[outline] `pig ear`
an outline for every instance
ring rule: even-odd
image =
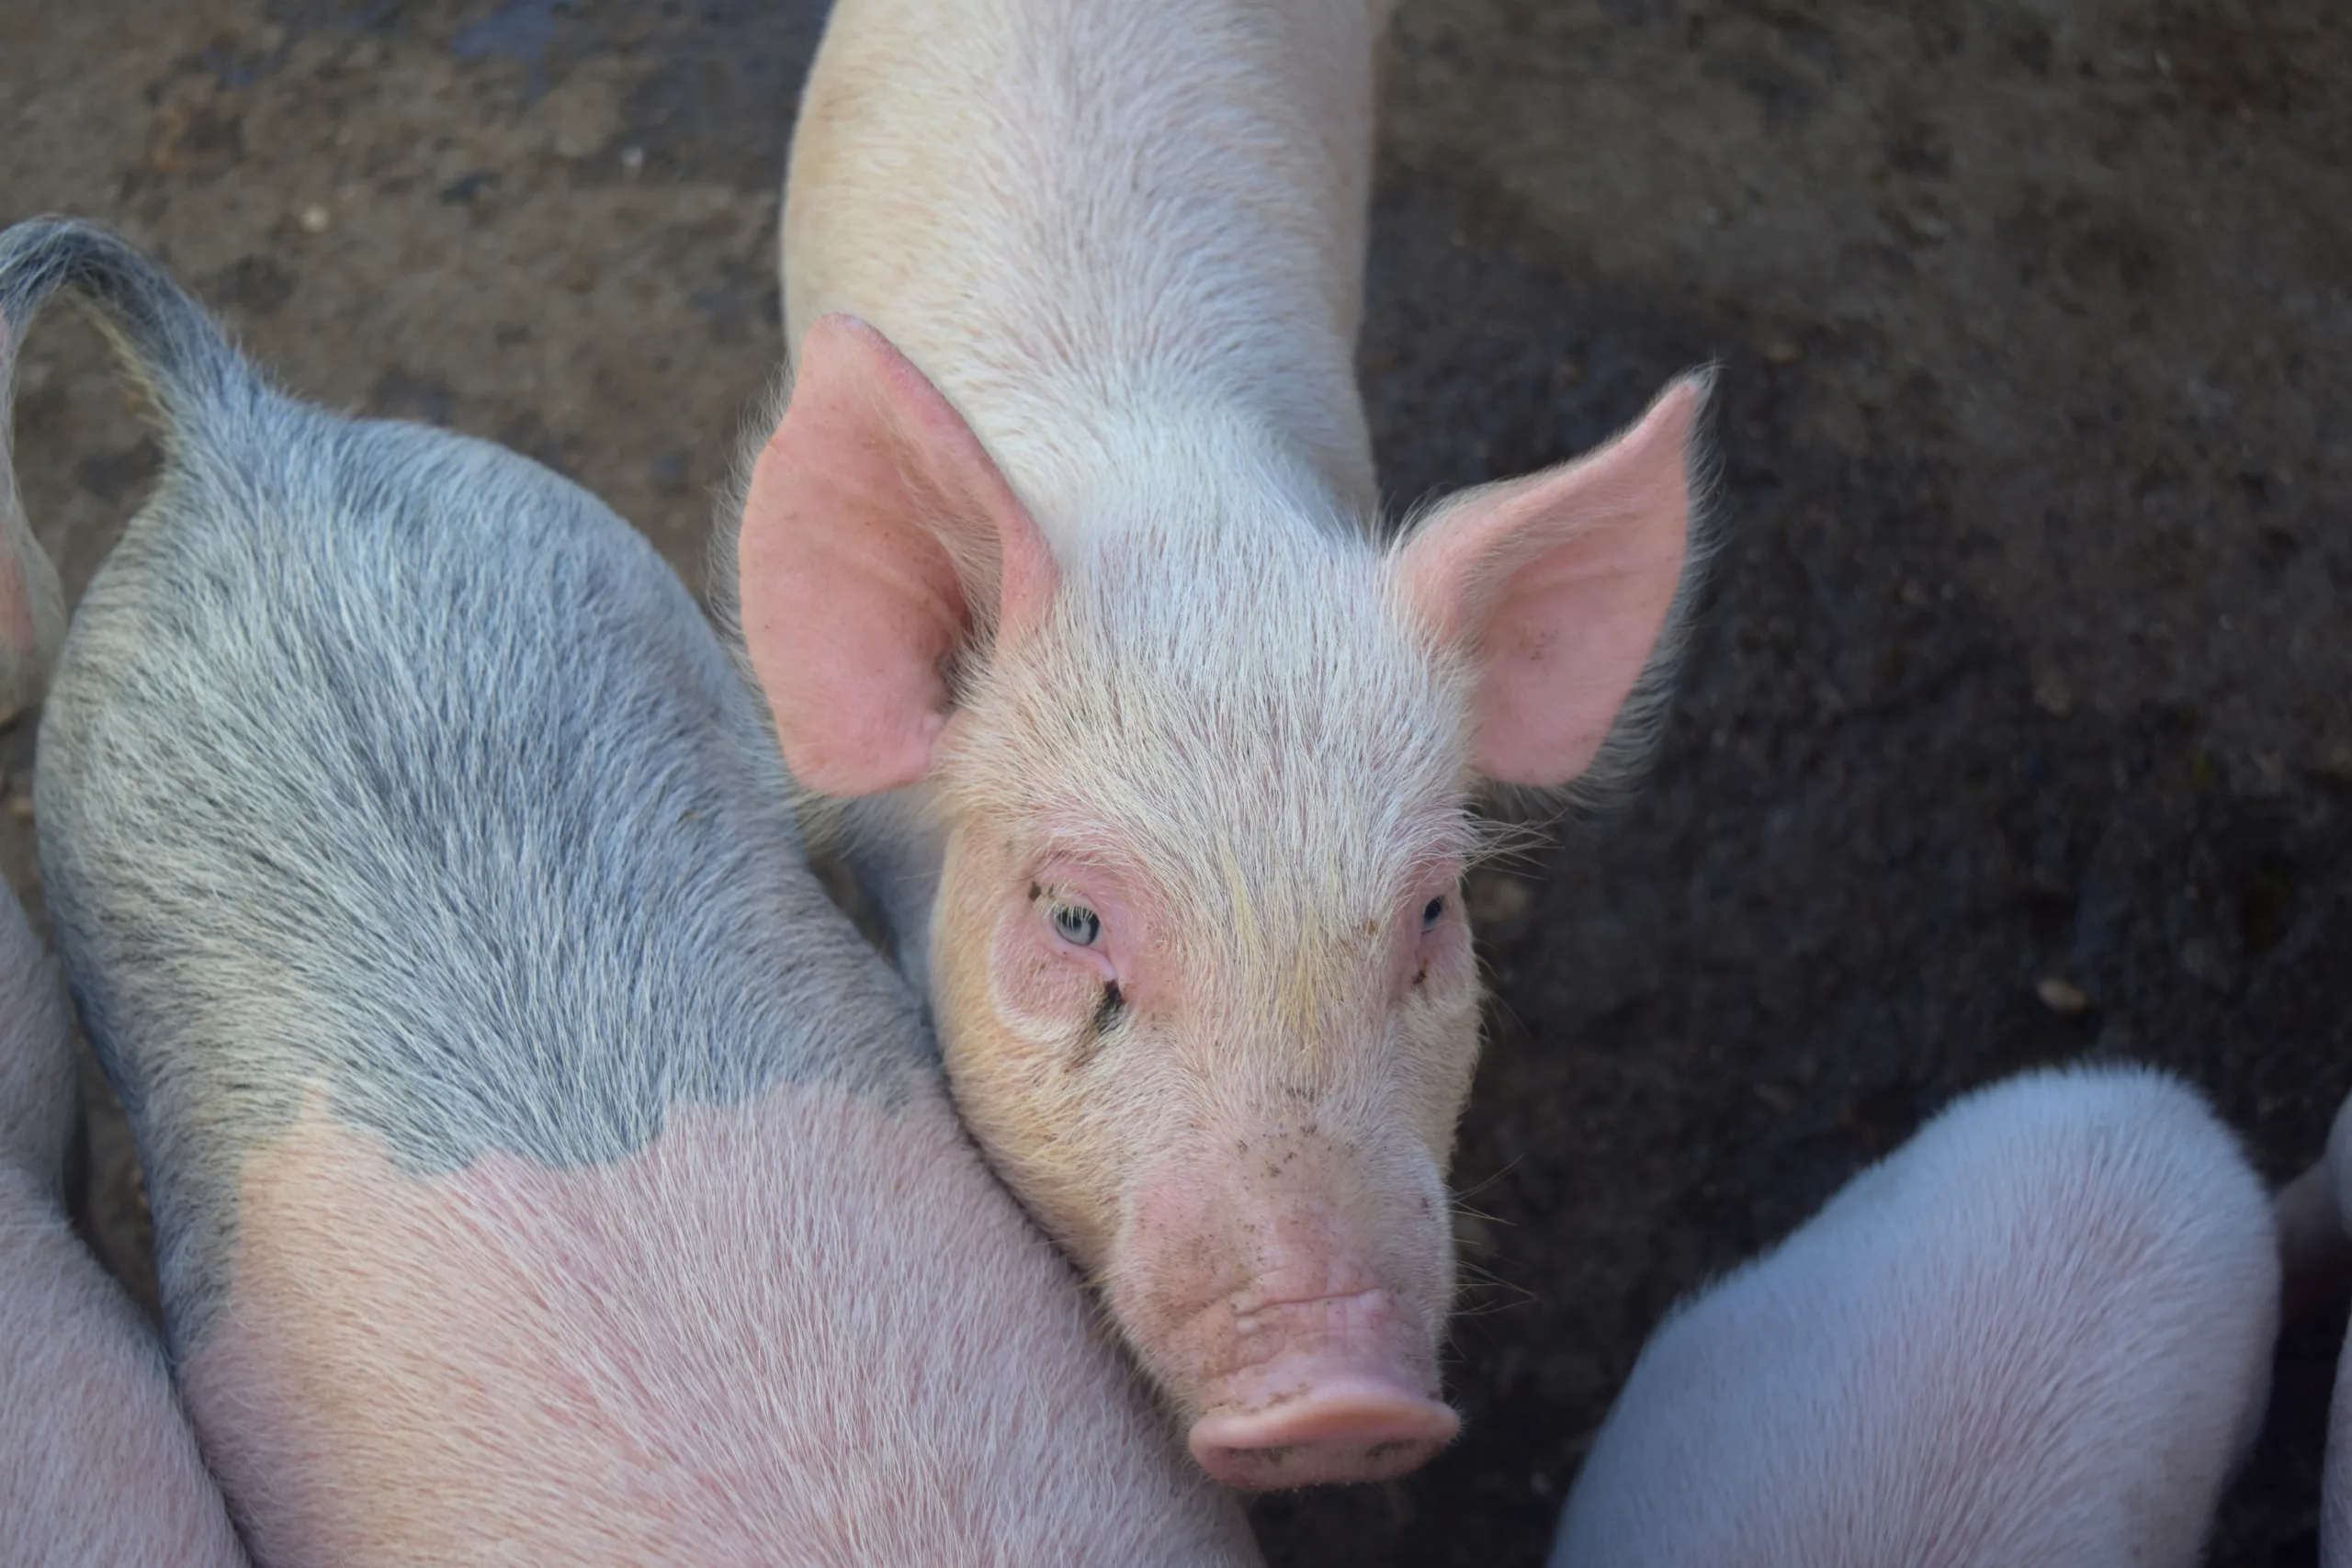
[[[819,319],[805,336],[788,409],[755,463],[737,546],[742,626],[752,664],[771,705],[787,763],[803,784],[828,795],[863,795],[920,780],[951,705],[947,670],[959,649],[977,637],[1018,636],[1041,615],[1057,575],[1046,543],[968,425],[931,382],[871,326],[843,315]]]
[[[1497,783],[1550,787],[1571,783],[1590,765],[1651,658],[1677,597],[1689,548],[1694,500],[1695,436],[1712,378],[1704,372],[1674,382],[1631,429],[1581,458],[1531,476],[1475,490],[1448,502],[1411,534],[1393,564],[1398,589],[1412,612],[1434,636],[1468,648],[1477,667],[1477,768]]]

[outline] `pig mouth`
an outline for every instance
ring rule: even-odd
[[[1250,1303],[1231,1317],[1228,1370],[1213,1379],[1188,1435],[1189,1450],[1206,1472],[1227,1485],[1255,1491],[1396,1478],[1415,1470],[1451,1441],[1461,1426],[1458,1415],[1435,1397],[1428,1355],[1414,1344],[1423,1337],[1385,1290],[1374,1290]]]

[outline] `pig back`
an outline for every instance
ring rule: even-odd
[[[640,1150],[677,1104],[737,1104],[775,1082],[824,1077],[884,1091],[922,1050],[901,989],[866,957],[803,868],[777,773],[740,681],[675,578],[642,541],[585,493],[503,449],[412,426],[345,423],[277,399],[254,423],[178,460],[94,581],[74,620],[46,714],[37,792],[44,877],[69,980],[103,1062],[126,1096],[151,1172],[175,1341],[201,1333],[235,1205],[208,1185],[294,1122],[307,1096],[378,1138],[417,1177],[457,1169],[494,1148],[559,1169]]]

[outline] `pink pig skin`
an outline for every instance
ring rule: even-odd
[[[220,1325],[185,1373],[191,1406],[230,1491],[246,1499],[258,1558],[282,1563],[648,1562],[842,1564],[1253,1562],[1228,1508],[1179,1470],[1142,1389],[1127,1376],[1057,1258],[990,1182],[928,1078],[911,1074],[898,1106],[826,1088],[787,1087],[738,1111],[683,1111],[651,1147],[614,1165],[559,1173],[497,1154],[456,1175],[418,1181],[392,1168],[380,1146],[312,1109],[243,1170],[235,1282]]]

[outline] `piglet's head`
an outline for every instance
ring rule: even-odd
[[[1102,1291],[1125,1336],[1188,1423],[1193,1451],[1219,1478],[1251,1488],[1381,1478],[1409,1472],[1453,1438],[1459,1420],[1440,1399],[1437,1360],[1454,1280],[1444,1172],[1476,1057],[1480,990],[1458,885],[1478,839],[1469,803],[1483,782],[1557,787],[1589,770],[1651,666],[1683,581],[1691,497],[1687,458],[1704,387],[1679,382],[1626,435],[1577,463],[1458,497],[1386,549],[1341,519],[1268,518],[1282,494],[1192,486],[1187,500],[1113,504],[1059,559],[962,418],[871,329],[835,317],[808,333],[792,404],[758,466],[740,538],[744,632],[792,767],[814,789],[848,795],[924,782],[943,812],[947,849],[931,941],[933,1000],[956,1102],[1000,1173]]]

